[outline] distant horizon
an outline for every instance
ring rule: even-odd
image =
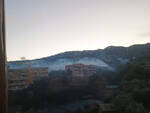
[[[135,44],[140,44],[150,42],[150,10],[149,3],[150,5],[150,0],[6,0],[6,26],[7,52],[8,60],[11,61],[18,60],[22,57],[26,57],[28,59],[35,59],[40,58],[44,56],[48,56],[52,55],[66,51],[85,50],[93,50],[106,47],[112,45],[116,46],[120,45],[123,46],[127,46]]]
[[[135,44],[134,44],[127,46],[116,45],[112,45],[102,48],[95,49],[89,50],[91,49],[87,50],[79,50],[65,51],[61,52],[47,56],[39,57],[40,58],[27,59],[25,56],[26,59],[25,60],[21,60],[21,56],[20,59],[16,60],[8,60],[8,62],[19,61],[33,60],[41,59],[42,58],[54,56],[60,54],[67,52],[71,52],[80,51],[88,51],[101,50],[99,49],[103,50],[108,47],[112,47],[110,46],[117,47],[127,47],[125,48],[130,47],[136,45],[141,45],[150,44],[150,42],[145,43]]]

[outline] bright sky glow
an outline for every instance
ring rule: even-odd
[[[28,59],[32,59],[49,56],[55,54],[66,51],[79,50],[92,50],[97,49],[104,48],[111,45],[122,46],[128,46],[134,44],[138,44],[150,42],[150,0],[6,0],[7,35],[7,50],[8,60],[17,60],[22,57],[26,57]]]

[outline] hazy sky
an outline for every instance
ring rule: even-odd
[[[19,59],[23,56],[28,59],[32,59],[37,58],[48,56],[61,52],[75,50],[91,50],[95,49],[104,48],[111,45],[122,46],[128,46],[134,44],[145,43],[150,42],[150,0],[6,0],[7,35],[7,50],[8,60],[14,60]]]

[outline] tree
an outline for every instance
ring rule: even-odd
[[[146,113],[146,111],[142,104],[139,104],[135,102],[133,103],[129,103],[126,107],[124,112],[122,113]]]

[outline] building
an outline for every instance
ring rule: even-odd
[[[29,69],[29,73],[31,73],[29,75],[32,75],[34,80],[38,80],[42,77],[47,77],[48,75],[48,67],[41,67],[39,68],[33,68]],[[30,76],[30,77],[31,77],[32,76]]]
[[[16,70],[13,69],[9,69],[8,72],[8,90],[14,90],[27,88],[30,83],[29,82],[28,78],[28,74],[27,70],[18,70],[14,69]]]
[[[72,75],[72,76],[76,76],[83,77],[87,76],[87,77],[92,75],[96,73],[96,69],[94,65],[90,65],[78,64],[73,64],[71,65],[67,65],[65,68],[66,71],[68,71],[66,72],[71,71]]]
[[[71,64],[73,65],[69,65],[65,66],[65,71],[68,73],[70,73],[71,77],[72,80],[71,85],[76,86],[83,86],[88,84],[88,77],[94,75],[96,73],[96,69],[95,66],[91,65],[77,64]]]
[[[26,88],[36,80],[38,80],[42,77],[44,77],[48,76],[48,68],[43,68],[39,67],[41,68],[34,68],[18,69],[8,69],[8,89],[11,90],[17,90]]]

